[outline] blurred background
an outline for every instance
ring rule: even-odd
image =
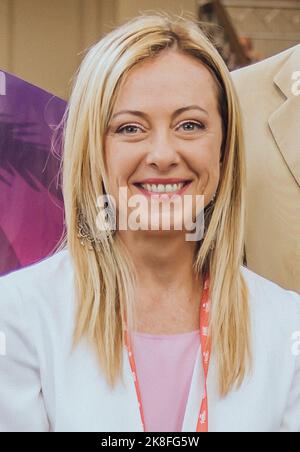
[[[21,0],[0,0],[0,69],[15,75],[66,100],[69,96],[71,79],[83,56],[85,50],[97,41],[109,30],[144,11],[165,11],[202,21],[209,35],[218,47],[230,70],[247,65],[273,55],[300,42],[300,0],[226,0],[220,1],[192,0]]]
[[[7,273],[39,261],[53,253],[65,230],[63,198],[61,188],[61,120],[65,111],[71,91],[73,77],[87,50],[115,27],[144,12],[165,12],[197,21],[218,49],[230,70],[246,66],[271,56],[300,43],[300,0],[95,0],[0,0],[0,275]],[[58,134],[53,133],[57,128]]]

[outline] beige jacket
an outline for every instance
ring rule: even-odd
[[[241,103],[246,151],[247,173],[247,201],[246,246],[247,264],[250,269],[286,288],[300,293],[300,94],[299,74],[300,70],[300,44],[275,56],[246,68],[235,71],[232,75]]]

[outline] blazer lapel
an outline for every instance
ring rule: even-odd
[[[201,401],[204,393],[204,374],[202,362],[201,357],[201,346],[200,344],[198,351],[195,363],[191,384],[185,413],[182,428],[182,432],[196,432],[197,420],[199,414],[200,406]]]
[[[297,46],[296,48],[286,61],[280,70],[275,75],[273,80],[275,84],[281,91],[284,95],[285,99],[281,106],[269,117],[269,124],[271,131],[279,149],[297,184],[300,186],[300,96],[296,96],[292,91],[293,81],[292,76],[294,72],[300,71],[300,46]]]

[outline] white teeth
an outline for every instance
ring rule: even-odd
[[[185,183],[180,183],[178,184],[165,184],[167,185],[160,184],[156,185],[152,184],[141,184],[142,187],[146,190],[150,192],[160,193],[175,192],[183,188],[184,184]]]

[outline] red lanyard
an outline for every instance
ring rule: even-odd
[[[211,344],[208,338],[209,318],[210,305],[211,303],[209,296],[209,277],[206,277],[200,304],[200,336],[201,344],[202,362],[204,373],[204,392],[199,411],[197,421],[196,432],[208,432],[208,410],[207,387],[207,381],[211,350]],[[128,356],[133,377],[138,401],[141,419],[144,431],[146,431],[144,414],[139,384],[137,374],[135,361],[130,340],[127,329],[127,325],[125,322],[125,345],[128,352]]]

